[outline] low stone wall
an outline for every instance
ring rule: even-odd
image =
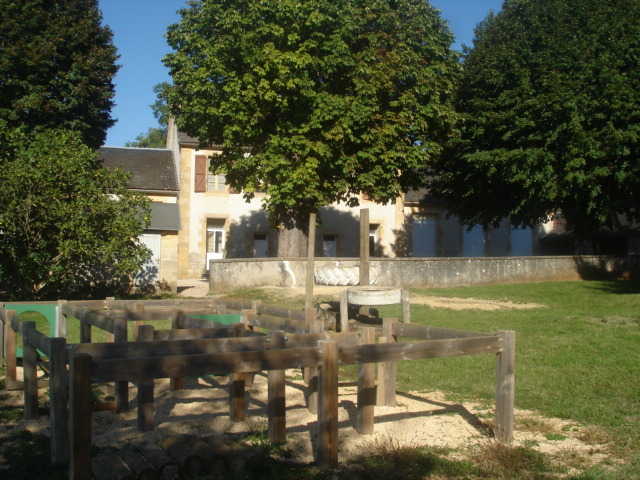
[[[640,257],[635,255],[624,257],[586,256],[555,256],[444,258],[371,258],[370,263],[370,277],[372,285],[385,286],[407,286],[442,287],[494,283],[613,278],[634,276],[639,269]],[[210,286],[212,290],[255,286],[304,287],[307,259],[299,258],[217,259],[210,264]],[[323,258],[315,260],[315,274],[316,284],[327,284],[342,285],[357,284],[357,274],[359,266],[359,258]]]

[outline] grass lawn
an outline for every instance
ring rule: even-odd
[[[581,424],[598,426],[615,443],[614,454],[625,460],[625,464],[609,470],[594,469],[569,477],[548,466],[543,455],[533,450],[521,448],[482,453],[470,463],[449,458],[444,452],[420,449],[387,452],[380,456],[373,452],[353,465],[347,464],[332,477],[312,471],[281,472],[272,478],[378,478],[412,480],[431,478],[547,480],[565,478],[575,480],[609,480],[640,479],[640,284],[628,281],[612,282],[585,281],[502,285],[440,289],[413,289],[414,296],[464,297],[540,304],[541,308],[527,310],[461,311],[412,305],[412,322],[482,332],[516,330],[516,407],[537,411],[546,416],[565,418]],[[400,390],[442,390],[454,399],[477,400],[491,407],[495,400],[495,358],[491,355],[400,362],[398,376]],[[303,305],[303,297],[290,298],[259,289],[242,289],[229,294],[297,308]],[[78,340],[78,324],[72,320],[69,324],[69,341]],[[388,307],[381,312],[387,316],[399,316],[399,307]],[[105,334],[94,329],[94,341],[107,340]],[[168,322],[154,322],[157,328],[168,328]]]
[[[493,332],[499,330],[515,330],[517,350],[516,363],[516,407],[535,410],[544,415],[569,419],[581,423],[602,427],[615,443],[615,452],[631,463],[618,478],[640,478],[640,284],[629,281],[580,281],[498,285],[435,289],[412,289],[412,295],[487,299],[540,304],[544,307],[527,310],[500,310],[496,311],[464,310],[460,311],[417,305],[412,305],[412,322],[482,332]],[[490,355],[400,362],[398,376],[400,390],[436,390],[446,391],[453,399],[479,400],[493,406],[495,399],[495,358]],[[244,290],[231,293],[270,301],[269,294],[262,290]],[[400,316],[400,307],[385,307],[381,313],[386,316]],[[300,306],[304,300],[298,297],[288,301],[289,306]],[[270,299],[283,304],[283,298]],[[605,475],[584,478],[610,478]]]
[[[619,453],[640,454],[640,285],[627,282],[557,282],[548,283],[502,285],[448,289],[414,290],[415,294],[506,300],[517,302],[543,304],[543,308],[529,310],[471,311],[456,311],[418,306],[412,306],[412,322],[479,331],[516,330],[516,404],[519,408],[534,409],[546,415],[570,419],[604,427],[615,437]],[[462,397],[484,399],[493,403],[495,386],[495,360],[490,355],[404,362],[399,367],[400,388],[421,390],[433,388],[443,390]]]

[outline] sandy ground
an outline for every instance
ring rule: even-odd
[[[516,303],[509,301],[490,300],[470,298],[447,297],[416,295],[415,294],[410,297],[411,304],[428,306],[436,308],[445,308],[455,310],[486,310],[490,311],[497,310],[514,310],[544,308],[544,305],[533,303]],[[268,292],[272,292],[276,297],[297,297],[304,296],[305,292],[304,288],[300,287],[260,287]],[[314,286],[314,296],[330,297],[334,300],[339,300],[341,292],[347,287],[341,286]]]
[[[247,421],[235,423],[230,421],[228,413],[229,404],[225,377],[207,377],[191,381],[182,391],[170,391],[168,380],[156,380],[156,429],[150,432],[139,432],[136,427],[136,387],[130,391],[131,409],[126,413],[98,412],[93,415],[93,443],[99,449],[93,460],[97,478],[115,478],[144,468],[145,462],[156,467],[166,462],[168,457],[179,457],[197,451],[212,452],[230,438],[237,438],[248,433],[266,430],[268,420],[266,415],[267,383],[266,374],[257,374],[253,385],[247,389],[249,407]],[[493,406],[470,402],[460,403],[451,402],[439,391],[397,393],[397,407],[375,407],[375,432],[371,435],[359,435],[354,428],[356,413],[356,385],[344,383],[339,390],[339,454],[341,462],[381,445],[397,447],[433,446],[451,448],[464,453],[492,441],[490,421]],[[592,445],[579,440],[586,428],[569,421],[539,417],[534,412],[516,411],[515,445],[530,446],[559,458],[567,456],[588,465],[607,459],[606,445]],[[313,441],[317,417],[306,409],[305,388],[298,370],[288,370],[286,394],[287,416],[287,447],[296,461],[313,462]],[[30,430],[48,433],[47,417],[27,426]],[[180,439],[187,442],[186,453],[177,452]],[[21,403],[21,393],[13,393],[13,402]],[[103,473],[105,464],[109,465],[109,470]]]

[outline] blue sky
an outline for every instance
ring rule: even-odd
[[[186,4],[186,0],[98,0],[103,14],[103,23],[110,26],[114,34],[114,42],[120,54],[119,63],[121,67],[115,79],[116,91],[115,106],[111,114],[118,122],[109,130],[106,145],[121,146],[149,128],[157,125],[149,106],[154,102],[153,86],[160,82],[169,80],[168,72],[161,62],[162,57],[170,50],[165,41],[166,28],[179,20],[178,10]],[[459,48],[461,44],[472,44],[474,26],[485,17],[489,10],[499,11],[503,0],[431,0],[432,5],[441,10],[443,15],[447,19],[456,38],[455,48]]]

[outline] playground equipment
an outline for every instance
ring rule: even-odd
[[[230,375],[229,402],[232,421],[246,417],[245,386],[252,374],[263,371],[268,373],[269,405],[269,439],[277,444],[286,441],[286,409],[284,391],[284,369],[309,368],[307,387],[308,409],[317,411],[319,426],[316,442],[316,459],[320,464],[335,465],[338,457],[338,365],[359,364],[356,430],[362,434],[372,433],[374,426],[374,405],[395,403],[395,363],[402,360],[492,353],[497,355],[496,438],[503,442],[511,442],[513,428],[514,354],[514,332],[487,334],[432,327],[385,319],[381,327],[355,324],[339,333],[324,331],[324,322],[309,317],[309,311],[288,310],[252,302],[188,301],[139,301],[69,302],[62,307],[64,322],[76,317],[81,324],[81,344],[68,345],[63,337],[51,338],[37,331],[31,322],[18,323],[10,310],[0,310],[9,343],[19,329],[24,337],[24,371],[25,417],[31,419],[37,416],[36,370],[40,355],[49,359],[45,366],[50,371],[52,458],[58,463],[70,462],[70,479],[87,479],[91,477],[91,383],[116,381],[116,405],[119,410],[128,409],[128,383],[138,384],[138,429],[153,429],[153,379],[171,377],[173,389],[181,389],[181,378],[209,374]],[[240,321],[230,325],[215,324],[192,316],[200,314],[237,314]],[[91,343],[91,325],[113,334],[114,343]],[[137,322],[137,340],[130,343],[127,337],[127,322]],[[150,323],[172,317],[172,329],[157,330]]]

